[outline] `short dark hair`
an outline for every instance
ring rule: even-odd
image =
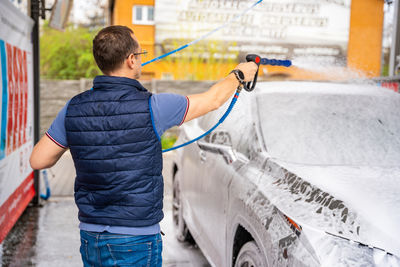
[[[104,74],[113,71],[120,67],[126,58],[130,53],[134,53],[138,49],[139,45],[130,35],[134,33],[129,27],[116,25],[104,28],[100,30],[93,40],[93,52],[94,58],[98,66]]]

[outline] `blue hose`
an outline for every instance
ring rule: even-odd
[[[256,2],[240,13],[232,18],[231,20],[200,37],[174,50],[152,59],[146,62],[142,63],[142,67],[146,65],[164,58],[170,55],[178,52],[206,38],[216,32],[226,27],[233,22],[237,20],[245,14],[254,8],[264,0],[257,0]],[[163,153],[177,149],[190,144],[204,137],[209,134],[214,130],[224,121],[231,111],[236,102],[240,92],[240,89],[238,89],[235,94],[227,110],[218,122],[213,127],[203,134],[194,139],[187,142],[183,144],[167,149],[162,150],[162,154]],[[265,58],[260,60],[262,62],[256,62],[258,65],[260,63],[264,65],[272,65],[289,67],[292,63],[288,60],[283,60],[269,59]],[[253,82],[252,90],[256,82],[256,78]]]
[[[194,139],[191,140],[183,144],[167,149],[162,150],[162,154],[163,153],[177,149],[195,142],[211,133],[214,130],[224,121],[231,111],[236,103],[240,93],[240,90],[237,90],[228,108],[224,114],[221,118],[213,127],[203,134]]]
[[[224,24],[214,29],[200,37],[174,50],[160,56],[152,59],[146,62],[142,63],[142,67],[153,62],[164,58],[170,55],[180,51],[188,47],[189,46],[193,45],[200,41],[205,39],[209,36],[218,31],[228,26],[233,22],[237,21],[240,18],[246,13],[253,9],[254,8],[264,0],[257,0],[257,1],[247,8],[240,13],[235,16],[230,20]]]

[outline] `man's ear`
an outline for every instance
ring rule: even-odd
[[[129,68],[132,69],[134,69],[135,64],[135,60],[136,60],[134,55],[132,54],[130,54],[128,58],[126,60],[127,63]]]

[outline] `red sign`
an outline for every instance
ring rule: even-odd
[[[7,62],[8,84],[8,109],[7,128],[6,155],[8,155],[26,143],[27,113],[28,90],[27,71],[27,61],[26,52],[18,48],[7,43],[6,45],[7,49]]]
[[[4,203],[0,207],[0,244],[6,236],[25,209],[35,194],[34,183],[34,176],[32,172],[25,180]]]

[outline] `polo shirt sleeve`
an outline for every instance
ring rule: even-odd
[[[167,130],[172,127],[181,125],[184,121],[189,108],[189,99],[185,96],[177,94],[165,93],[161,93],[159,94],[154,94],[151,96],[150,103],[152,114],[153,124],[156,131],[159,137]]]
[[[46,133],[46,134],[54,143],[63,148],[68,148],[67,137],[66,138],[65,119],[66,113],[69,102],[69,100],[66,105],[62,108],[55,119]]]

